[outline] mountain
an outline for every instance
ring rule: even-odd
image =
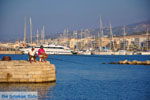
[[[147,30],[147,28],[148,28],[150,32],[150,21],[144,21],[142,22],[137,23],[126,25],[125,27],[126,35],[132,35],[145,34]],[[119,26],[117,27],[113,27],[112,30],[114,36],[122,36],[123,34],[123,27],[125,26]],[[86,29],[82,32],[88,33],[86,35],[89,36],[89,32],[90,34],[91,35],[98,36],[98,33],[100,29],[98,28],[96,29]],[[74,31],[69,31],[68,35],[70,36],[68,37],[73,37],[77,35],[77,37],[81,37],[81,36],[80,32],[81,34],[81,30],[78,30],[77,33],[79,33],[75,35],[73,32]],[[104,33],[102,33],[106,36],[109,36],[110,35],[110,31],[109,27],[105,27],[103,30]],[[51,35],[46,37],[48,38],[57,38],[61,35],[59,34],[63,35],[63,33],[59,33],[55,34],[49,34]],[[87,37],[85,36],[84,35],[86,34],[83,34],[82,33],[83,37]]]
[[[137,23],[126,25],[125,28],[127,36],[128,35],[133,35],[142,34],[146,33],[147,29],[148,28],[150,32],[150,21],[144,21],[142,22]],[[123,35],[123,28],[124,26],[118,26],[120,27],[116,27],[112,28],[112,29],[114,36],[119,36]],[[109,28],[104,28],[103,32],[104,30],[104,35],[108,35],[109,37],[110,31],[109,33]],[[99,32],[99,29],[96,29],[91,33],[95,34]]]

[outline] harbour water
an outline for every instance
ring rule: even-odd
[[[76,55],[49,55],[48,59],[51,63],[55,64],[57,72],[57,76],[56,83],[46,83],[34,84],[36,83],[28,84],[10,84],[12,83],[6,84],[7,83],[0,84],[0,92],[11,91],[38,91],[39,100],[149,100],[150,98],[150,66],[146,65],[128,65],[108,64],[110,62],[116,62],[118,61],[127,59],[128,60],[137,60],[141,61],[150,60],[150,56],[143,55],[123,56],[114,56],[116,55],[104,56],[92,55],[88,56]],[[28,56],[26,55],[8,55],[10,56],[15,60],[27,60]],[[0,59],[4,56],[6,55],[0,55]]]

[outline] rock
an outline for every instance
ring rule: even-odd
[[[10,61],[11,59],[11,57],[9,56],[3,56],[2,61]]]
[[[142,65],[150,65],[150,61],[144,61],[143,60]]]
[[[128,60],[123,60],[125,61],[120,61],[117,63],[122,64],[127,64]]]
[[[146,60],[148,61],[145,61],[147,65],[150,65],[150,61]]]
[[[130,62],[130,64],[135,65],[136,65],[138,61],[134,60]]]
[[[143,62],[141,61],[137,61],[136,64],[138,65],[142,65]]]
[[[118,62],[110,62],[112,63],[108,63],[111,64],[118,64]]]
[[[132,64],[132,62],[130,61],[128,61],[127,64]]]
[[[131,61],[125,60],[124,61],[114,62],[108,63],[111,64],[124,64],[137,65],[150,65],[150,60],[144,61],[139,61],[135,60]]]

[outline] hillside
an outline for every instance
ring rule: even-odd
[[[126,25],[125,28],[127,36],[128,35],[132,35],[145,34],[147,29],[148,28],[150,32],[150,21],[144,21],[142,22],[137,23]],[[125,26],[120,26],[118,27],[113,27],[112,30],[114,36],[122,36],[123,34],[123,27]],[[96,29],[88,29],[88,34],[85,35],[88,35],[89,37],[89,33],[91,35],[98,36],[98,33],[100,29],[98,28]],[[46,38],[48,39],[49,38],[57,38],[61,35],[60,34],[62,35],[64,33],[59,33],[55,34],[47,34]],[[104,33],[104,35],[108,36],[110,35],[110,31],[109,27],[107,27],[103,29]],[[69,37],[75,37],[77,36],[74,34],[73,35],[73,31],[69,31],[69,34],[68,32]],[[77,37],[80,37],[81,37],[81,30],[79,30],[77,31],[78,35],[77,33],[78,36]],[[83,36],[83,38],[85,34],[82,34]],[[86,29],[84,32],[86,33]]]
[[[148,28],[150,32],[150,21],[143,21],[145,22],[136,23],[128,25],[125,26],[126,31],[127,35],[131,35],[142,34],[146,33],[147,28]],[[112,28],[113,33],[115,36],[119,36],[123,35],[123,26],[118,26],[120,27],[116,27]],[[104,28],[104,35],[109,35],[109,28]],[[94,34],[98,33],[99,29],[95,29],[92,33]]]

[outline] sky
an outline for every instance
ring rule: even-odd
[[[0,0],[0,41],[8,41],[14,39],[23,39],[24,25],[24,20],[26,16],[27,22],[27,34],[29,34],[29,19],[31,16],[33,27],[33,32],[34,36],[37,30],[41,30],[43,25],[45,26],[45,32],[50,35],[52,33],[63,32],[64,29],[67,28],[70,30],[89,29],[99,28],[99,18],[101,15],[104,26],[107,27],[109,23],[110,22],[111,22],[113,27],[131,24],[144,21],[150,20],[150,15],[149,11],[150,9],[149,4],[150,6],[150,1],[148,0]]]

